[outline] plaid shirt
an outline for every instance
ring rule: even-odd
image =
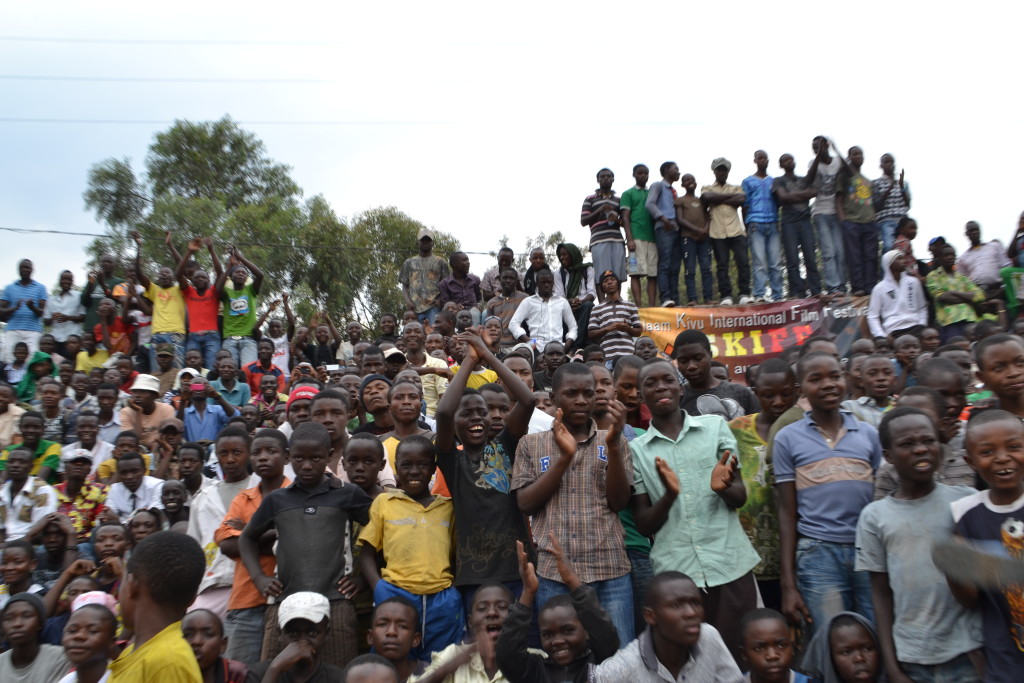
[[[72,499],[67,493],[67,482],[61,483],[55,487],[58,494],[58,512],[66,515],[71,519],[77,534],[79,542],[86,542],[105,507],[107,488],[103,483],[86,481],[82,485],[77,495]]]
[[[592,420],[587,441],[578,444],[573,463],[563,475],[560,487],[541,510],[533,516],[532,531],[540,549],[549,548],[548,531],[555,532],[568,558],[574,565],[582,582],[589,583],[621,577],[629,573],[631,567],[625,552],[624,532],[617,514],[608,507],[606,496],[606,479],[608,460],[605,442],[606,432],[598,429]],[[516,490],[533,483],[562,457],[552,431],[525,435],[519,443],[513,471],[512,489]],[[562,580],[551,552],[541,552],[536,570],[539,576],[556,581]],[[628,483],[633,484],[633,465],[626,439],[620,435],[619,447]]]

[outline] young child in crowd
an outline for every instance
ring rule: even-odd
[[[664,681],[714,681],[718,683],[742,683],[744,677],[715,628],[703,622],[704,608],[700,589],[688,576],[676,571],[667,571],[655,575],[650,582],[644,608],[647,629],[613,656],[595,667],[591,680],[595,683],[621,683],[628,680],[637,683],[656,683]]]
[[[859,369],[859,377],[864,394],[859,398],[853,398],[843,401],[842,409],[850,412],[859,420],[877,428],[883,416],[892,406],[892,393],[897,380],[892,361],[886,356],[878,353],[864,357]]]
[[[958,535],[980,551],[1020,561],[1024,556],[1024,427],[1018,415],[1003,410],[987,410],[974,415],[968,424],[966,437],[967,461],[990,488],[952,502],[950,506]],[[1024,644],[1022,635],[1024,591],[1018,584],[989,588],[949,581],[950,588],[958,601],[967,608],[980,610],[983,636],[986,683],[1003,683],[1017,680],[1024,667]],[[1020,376],[1022,365],[1006,364],[1001,354],[1012,355],[1012,349],[1001,350],[990,345],[979,353],[979,366],[984,364],[987,374],[994,379],[996,374]],[[996,342],[995,346],[1009,346],[1009,342]],[[1001,390],[1007,380],[1003,379],[999,384]]]
[[[303,422],[296,427],[290,443],[289,457],[295,476],[294,484],[273,491],[266,495],[238,538],[239,555],[258,591],[268,598],[286,598],[298,592],[314,592],[328,597],[331,627],[320,653],[325,662],[341,667],[357,653],[356,616],[352,599],[358,590],[353,577],[352,540],[350,522],[367,523],[370,500],[360,487],[346,484],[326,471],[331,454],[329,433],[323,425],[313,422]],[[265,630],[261,660],[273,660],[280,651],[280,601],[267,607],[264,618]],[[277,530],[277,577],[267,574],[260,563],[260,542],[265,532],[273,527]],[[335,542],[323,543],[323,538],[334,538]]]
[[[18,681],[41,682],[58,681],[68,672],[70,665],[61,647],[42,643],[41,634],[45,620],[45,609],[42,599],[37,595],[29,593],[19,593],[10,597],[0,612],[0,627],[10,648],[0,655],[0,681]]]
[[[223,656],[229,640],[225,637],[223,624],[216,614],[206,609],[193,609],[181,621],[182,635],[191,647],[200,669],[204,683],[245,683],[248,671],[246,665]]]
[[[552,397],[559,411],[551,431],[527,435],[520,441],[515,460],[512,484],[520,510],[533,517],[532,528],[540,554],[537,567],[540,585],[537,600],[542,605],[555,595],[568,592],[548,551],[550,542],[546,532],[555,531],[564,539],[568,555],[576,560],[576,570],[583,582],[596,588],[599,600],[615,625],[622,643],[631,640],[634,632],[633,605],[629,560],[625,552],[624,533],[617,513],[628,505],[633,477],[633,462],[623,432],[626,411],[618,401],[612,401],[609,407],[615,417],[612,428],[606,432],[598,430],[593,418],[596,397],[595,380],[590,369],[579,363],[567,363],[558,367],[552,379]]]
[[[514,460],[519,441],[527,432],[534,405],[532,393],[514,373],[497,360],[479,335],[468,331],[455,338],[467,348],[465,360],[438,404],[436,415],[438,432],[435,441],[438,454],[438,464],[451,495],[455,519],[455,586],[459,589],[465,604],[480,585],[490,582],[504,582],[515,592],[519,591],[517,562],[508,549],[517,541],[530,542],[526,521],[510,491]],[[480,392],[467,388],[468,379],[482,363],[495,368],[504,388],[499,394],[493,384]],[[511,392],[516,402],[515,407],[509,411],[509,398],[505,391]]]
[[[941,466],[942,449],[935,417],[915,408],[900,406],[887,413],[880,424],[879,436],[885,458],[893,465],[898,476],[898,489],[890,495],[863,508],[857,526],[857,570],[871,573],[872,593],[881,651],[881,660],[889,681],[930,680],[980,681],[968,654],[980,647],[978,616],[959,606],[931,557],[933,544],[950,541],[954,530],[952,517],[946,513],[950,504],[975,492],[973,488],[936,483],[934,476]]]
[[[915,376],[916,360],[921,351],[920,342],[916,336],[909,334],[904,334],[895,339],[893,346],[895,357],[892,362],[896,377],[893,389],[894,393],[900,393],[903,388],[916,385],[917,381]]]
[[[340,666],[327,661],[330,650],[327,640],[330,629],[336,627],[345,628],[341,625],[332,625],[330,600],[322,594],[308,591],[298,591],[292,593],[282,600],[274,616],[280,641],[276,656],[251,666],[247,683],[254,683],[258,681],[273,681],[277,683],[297,683],[309,681],[343,681],[343,670]]]
[[[408,437],[399,444],[396,454],[396,474],[398,489],[381,493],[372,503],[368,522],[358,537],[363,548],[358,556],[363,575],[373,590],[375,604],[396,595],[406,598],[418,606],[423,627],[423,642],[417,656],[426,660],[431,652],[438,652],[459,640],[465,625],[463,606],[458,590],[452,586],[454,577],[452,558],[454,551],[453,507],[450,499],[432,494],[428,487],[436,468],[436,450],[428,438],[416,435]],[[413,524],[394,524],[395,520],[412,520]]]
[[[72,563],[45,594],[44,603],[48,617],[43,632],[43,642],[59,645],[63,631],[71,612],[70,607],[76,597],[87,592],[99,590],[99,585],[92,575],[96,570],[96,566],[91,560],[79,559]]]
[[[109,671],[108,666],[115,649],[115,638],[118,626],[117,618],[110,609],[101,604],[91,603],[78,607],[69,617],[61,637],[61,641],[66,659],[74,670],[57,683],[105,683]]]
[[[288,461],[288,441],[280,431],[267,429],[258,431],[251,445],[252,482],[255,478],[257,483],[234,496],[213,537],[223,555],[235,561],[230,595],[226,604],[227,614],[225,631],[228,640],[225,653],[228,658],[250,664],[259,662],[262,643],[263,619],[266,608],[266,597],[257,589],[243,563],[239,561],[238,537],[264,499],[272,492],[290,485],[291,481],[284,475],[284,468]],[[264,574],[273,575],[276,565],[276,558],[273,551],[277,536],[276,530],[269,530],[259,539],[259,563]]]
[[[554,533],[549,533],[551,548],[563,582],[570,590],[569,596],[557,595],[541,607],[537,617],[541,642],[546,656],[529,652],[527,638],[534,612],[534,599],[538,586],[537,576],[521,541],[516,542],[523,591],[517,602],[510,606],[496,643],[498,664],[509,683],[547,683],[570,681],[581,683],[588,681],[592,666],[614,655],[620,646],[615,628],[598,602],[596,592],[579,580],[572,563],[565,557]]]
[[[1024,340],[1017,336],[1006,334],[997,334],[985,338],[974,346],[974,354],[978,377],[995,395],[998,407],[1020,417],[1024,417]]]
[[[124,574],[124,558],[131,546],[131,539],[128,531],[120,522],[116,520],[102,522],[93,533],[92,541],[98,569],[96,579],[100,590],[116,597],[118,596]]]
[[[422,674],[426,667],[426,662],[412,657],[412,650],[420,644],[422,636],[417,606],[404,598],[396,596],[384,600],[373,609],[367,634],[367,641],[374,651],[389,661],[396,669],[399,683],[406,683],[409,679]]]
[[[387,659],[375,654],[364,654],[353,659],[344,670],[340,679],[342,683],[400,683],[396,669]]]
[[[757,585],[752,571],[760,561],[744,531],[736,510],[746,504],[747,494],[734,454],[738,448],[727,423],[719,415],[691,415],[679,409],[681,390],[674,368],[667,360],[647,363],[638,375],[643,399],[653,410],[650,429],[631,443],[635,473],[633,508],[638,530],[654,540],[651,557],[655,572],[681,567],[700,577],[708,623],[717,630],[738,663],[741,637],[735,615],[757,607]]]
[[[796,369],[801,392],[812,408],[804,418],[781,429],[775,438],[773,460],[779,519],[782,611],[794,624],[804,620],[806,633],[823,627],[832,615],[844,609],[853,609],[873,619],[870,582],[866,573],[854,571],[856,523],[862,509],[872,500],[874,476],[883,458],[876,429],[839,409],[845,391],[845,380],[838,360],[829,352],[812,352],[801,358]]]
[[[115,447],[111,457],[101,462],[95,472],[95,476],[101,483],[109,485],[118,482],[117,471],[117,463],[121,456],[127,453],[136,452],[141,453],[146,471],[150,471],[151,461],[150,454],[140,452],[141,441],[137,432],[133,430],[126,430],[119,433],[113,442]]]
[[[134,512],[129,520],[128,525],[129,532],[132,538],[133,544],[137,544],[146,537],[158,531],[165,530],[169,527],[163,514],[159,508],[142,508]]]
[[[772,609],[759,608],[747,612],[743,617],[740,624],[743,642],[742,651],[745,661],[749,668],[746,679],[752,683],[812,683],[807,676],[789,669],[796,653],[788,622],[782,614]]]
[[[37,564],[33,546],[26,539],[17,539],[6,543],[0,556],[0,577],[4,581],[0,586],[0,609],[6,604],[10,597],[21,593],[40,594],[46,593],[44,587],[33,581],[33,573]]]
[[[151,535],[133,549],[119,597],[124,624],[134,635],[132,642],[110,666],[112,683],[119,681],[185,681],[197,683],[202,680],[197,660],[181,633],[181,620],[196,595],[205,570],[204,553],[196,541],[187,535],[166,531]]]
[[[777,358],[768,360],[761,365],[754,384],[755,395],[761,408],[760,412],[735,418],[728,424],[737,443],[740,471],[747,494],[746,503],[738,510],[740,523],[761,561],[754,569],[754,574],[763,603],[775,609],[781,605],[779,581],[780,571],[778,562],[779,548],[778,522],[774,498],[772,468],[766,456],[768,435],[772,426],[798,400],[794,373],[788,364]]]
[[[872,621],[857,613],[851,612],[840,612],[821,624],[809,645],[802,662],[802,666],[814,680],[824,683],[877,683],[882,669],[878,638]]]

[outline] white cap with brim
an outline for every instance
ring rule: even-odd
[[[295,619],[305,619],[317,625],[329,616],[330,606],[327,598],[323,594],[307,591],[295,593],[287,597],[280,603],[278,611],[279,628],[284,629],[289,622]]]
[[[139,374],[135,379],[131,387],[131,391],[138,390],[143,390],[150,391],[160,394],[160,380],[152,375],[144,374]]]

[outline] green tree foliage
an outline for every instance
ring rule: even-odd
[[[402,300],[397,278],[403,260],[416,252],[416,232],[425,226],[392,207],[373,209],[355,217],[349,224],[337,216],[325,198],[318,195],[303,201],[301,189],[290,176],[290,168],[271,159],[260,140],[227,117],[211,122],[176,121],[168,130],[156,134],[145,160],[144,172],[138,175],[128,159],[107,159],[90,168],[84,202],[107,227],[107,232],[88,247],[93,265],[103,253],[114,253],[124,264],[134,257],[134,247],[127,234],[136,229],[143,235],[143,263],[174,265],[164,235],[182,252],[189,238],[211,236],[223,263],[228,244],[235,244],[266,273],[264,305],[285,290],[291,293],[292,306],[302,320],[326,308],[338,322],[353,318],[372,328],[383,310],[402,311]],[[441,256],[459,248],[457,240],[439,232],[434,246]],[[201,266],[209,269],[212,265],[205,251],[196,255]]]

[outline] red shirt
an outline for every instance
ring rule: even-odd
[[[277,391],[284,394],[286,390],[286,380],[283,371],[271,362],[270,369],[264,369],[258,360],[244,366],[243,369],[246,379],[251,391],[252,396],[259,396],[261,393],[261,381],[264,375],[274,375],[277,379]]]
[[[117,316],[114,321],[108,328],[111,344],[111,348],[107,349],[110,354],[117,352],[126,354],[129,352],[131,345],[130,335],[133,330],[133,327],[125,323],[121,317]],[[94,338],[98,344],[103,344],[103,338],[101,324],[97,323],[94,328]]]
[[[188,331],[197,332],[218,331],[217,321],[219,306],[219,301],[214,287],[209,286],[203,294],[199,294],[193,286],[186,286],[181,289],[186,305],[188,316]]]

